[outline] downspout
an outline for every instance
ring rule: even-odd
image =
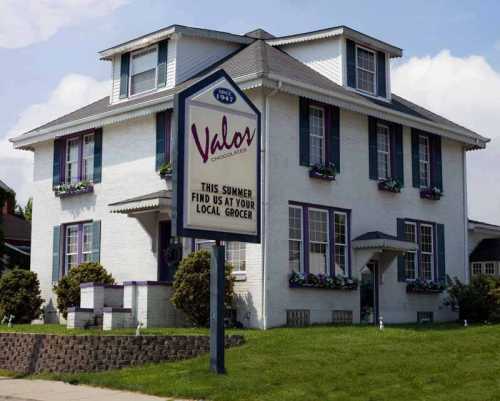
[[[469,283],[469,265],[470,267],[469,258],[468,230],[468,204],[467,181],[467,160],[466,151],[464,148],[463,157],[463,196],[464,230],[464,251],[465,269],[464,273],[465,283]]]
[[[269,202],[270,184],[270,157],[266,157],[270,144],[269,114],[269,99],[275,95],[282,87],[282,81],[279,80],[276,87],[265,97],[264,106],[265,136],[264,146],[261,150],[261,157],[264,161],[264,183],[263,187],[264,211],[262,214],[262,222],[263,232],[262,251],[263,255],[261,276],[262,278],[261,305],[263,329],[268,329],[268,288],[267,275],[268,253],[269,228],[268,217],[270,200]]]

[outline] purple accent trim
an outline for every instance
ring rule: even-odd
[[[79,148],[78,151],[79,155],[78,166],[78,177],[79,181],[83,181],[83,146],[84,142],[83,140],[84,136],[93,134],[95,139],[96,129],[87,130],[61,138],[64,142],[63,150],[61,153],[60,174],[61,178],[61,184],[66,182],[65,172],[66,174],[66,155],[69,141],[77,139]]]
[[[120,313],[131,313],[133,309],[129,308],[125,308],[109,307],[104,307],[103,310],[104,313],[111,313],[115,312]]]
[[[304,273],[309,273],[309,209],[306,205],[302,208],[303,218],[303,230],[304,248],[303,252],[304,262]]]
[[[68,307],[67,310],[67,312],[94,312],[94,309],[90,308],[72,307]]]
[[[135,285],[138,286],[170,286],[173,284],[169,282],[153,281],[126,281],[122,284],[125,286]]]

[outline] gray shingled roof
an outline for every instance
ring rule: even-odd
[[[392,235],[386,234],[382,232],[378,231],[372,231],[361,235],[354,239],[354,241],[371,240],[381,239],[394,240],[399,240],[398,238]]]
[[[222,68],[234,79],[246,76],[256,75],[264,76],[272,74],[325,90],[341,94],[348,98],[364,101],[367,105],[373,103],[384,108],[446,126],[452,130],[456,129],[467,130],[470,136],[484,139],[474,132],[469,130],[411,102],[399,96],[393,94],[390,102],[380,100],[367,96],[362,95],[341,86],[279,49],[271,46],[262,40],[257,40],[251,44],[246,46],[206,69],[190,79],[169,90],[159,92],[111,105],[108,96],[30,131],[28,133],[38,130],[96,115],[114,110],[118,110],[134,104],[146,103],[151,100],[168,97],[188,86],[203,76]]]
[[[115,206],[129,203],[134,202],[138,202],[156,199],[161,198],[167,199],[171,199],[171,191],[167,190],[162,190],[148,194],[140,196],[127,199],[109,204],[108,206]]]

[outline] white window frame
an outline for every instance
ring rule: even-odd
[[[226,243],[226,262],[227,262],[232,265],[234,269],[233,268],[232,273],[246,273],[247,261],[246,251],[247,251],[246,243],[235,241],[231,241]],[[238,255],[238,265],[239,267],[244,266],[244,267],[243,271],[241,268],[237,268],[229,257],[230,252],[228,248],[231,244],[233,246],[237,244],[239,247],[243,247],[243,251],[242,253],[242,248],[238,249],[237,253]],[[243,258],[241,257],[243,252]]]
[[[325,165],[326,163],[326,123],[325,108],[317,105],[309,105],[309,111],[308,115],[309,121],[309,140],[311,144],[311,137],[313,137],[321,140],[321,159],[319,164]],[[322,114],[322,135],[320,136],[312,133],[310,124],[311,118],[311,109],[319,110]],[[309,158],[311,159],[311,148],[310,150]],[[317,164],[311,162],[311,164]]]
[[[331,253],[330,244],[330,232],[329,228],[330,222],[330,212],[326,209],[311,207],[307,209],[309,225],[308,226],[308,236],[309,240],[308,243],[309,247],[308,251],[309,263],[309,271],[311,271],[311,244],[322,244],[326,245],[326,256],[325,254],[326,261],[325,272],[320,274],[328,275],[331,273],[330,258],[330,251]],[[312,241],[310,233],[311,231],[311,226],[310,221],[311,223],[310,212],[314,211],[322,213],[326,215],[326,242],[316,241]]]
[[[155,72],[154,87],[150,89],[132,94],[132,75],[133,59],[135,55],[142,53],[146,53],[155,48],[156,56],[158,60],[159,45],[154,45],[146,48],[143,48],[133,52],[130,54],[129,73],[128,94],[129,98],[136,97],[136,96],[146,94],[157,90],[158,78],[158,62],[156,63],[155,68]]]
[[[428,135],[419,135],[419,182],[420,188],[429,188],[430,186],[431,167],[430,156],[430,141]],[[423,160],[421,157],[420,146],[421,148],[421,140],[424,139],[426,144],[425,148],[426,152],[427,160]],[[422,183],[422,166],[424,163],[427,167],[426,181],[424,185]]]
[[[386,179],[391,178],[392,171],[391,170],[391,140],[390,129],[388,125],[381,123],[377,122],[377,172],[379,180],[382,179]],[[379,169],[379,159],[381,156],[387,158],[387,167],[386,176],[381,176]],[[379,132],[379,128],[384,129],[386,138],[387,149],[380,149]]]
[[[69,224],[65,226],[64,237],[64,272],[67,273],[70,269],[68,256],[76,256],[76,263],[75,267],[79,265],[79,246],[80,248],[79,239],[79,223],[75,224]],[[76,229],[76,252],[68,252],[69,246],[68,248],[69,243],[68,242],[70,237],[69,233],[70,229]]]
[[[80,171],[81,165],[80,167],[81,162],[80,157],[81,137],[73,137],[66,140],[64,174],[65,172],[64,180],[66,184],[77,184],[80,180]],[[77,156],[76,160],[69,163],[68,157],[70,156],[70,143],[76,143],[77,147]],[[77,178],[75,182],[72,181],[69,172],[69,166],[70,164],[75,167],[77,172],[76,176]]]
[[[472,262],[471,267],[471,272],[473,276],[480,275],[481,275],[483,271],[483,267],[481,262]],[[475,268],[477,267],[479,268],[479,272],[475,272]]]
[[[423,271],[422,254],[430,255],[430,260],[431,278],[425,280],[434,281],[434,267],[435,269],[434,262],[435,264],[434,258],[435,248],[434,227],[432,224],[422,223],[420,225],[419,239],[420,237],[419,246],[420,250],[419,273],[419,277],[423,280]],[[426,227],[430,228],[431,238],[431,252],[424,252],[422,245],[422,227]]]
[[[483,264],[484,274],[490,276],[495,276],[496,274],[496,263],[494,262],[484,262]],[[488,267],[493,267],[493,272],[491,273],[488,272]]]
[[[89,133],[91,134],[86,134],[82,136],[81,142],[82,150],[81,154],[82,156],[81,164],[82,178],[83,181],[93,181],[94,170],[94,166],[95,144],[95,134],[93,133]],[[93,149],[93,151],[91,155],[86,157],[85,154],[85,139],[89,137],[92,137]],[[91,167],[92,165],[92,172],[91,177],[86,177],[85,165],[86,165],[87,160],[91,160],[90,159],[92,160]]]
[[[194,239],[194,250],[196,251],[205,250],[211,252],[211,247],[215,245],[215,241],[213,240],[201,239]],[[231,271],[232,274],[240,274],[247,273],[247,269],[246,271],[247,266],[246,243],[241,243],[239,244],[245,246],[245,259],[242,261],[245,266],[245,270],[236,270],[236,269]],[[230,263],[229,258],[228,260],[228,255],[227,248],[225,254],[226,258],[226,262]],[[210,250],[202,246],[204,245],[208,245],[206,244],[210,245]],[[222,242],[227,246],[228,242]]]
[[[364,93],[374,96],[376,96],[377,92],[377,63],[376,52],[372,50],[362,46],[356,45],[355,59],[356,73],[356,89]],[[373,86],[374,90],[372,92],[359,88],[358,69],[369,73],[373,73],[374,79]],[[358,49],[366,51],[373,54],[374,60],[374,69],[375,70],[371,71],[362,67],[358,66]]]
[[[84,263],[92,261],[92,255],[93,251],[92,247],[93,241],[93,225],[92,221],[87,223],[82,223],[81,239],[78,240],[82,243],[78,245],[81,247],[81,254],[82,258],[81,263]],[[90,249],[85,250],[85,231],[86,227],[90,229]],[[89,256],[89,260],[85,260],[87,255]]]
[[[333,240],[335,260],[334,262],[336,266],[337,246],[342,246],[344,249],[344,260],[345,270],[344,277],[349,277],[349,239],[348,214],[344,212],[334,211],[333,214],[333,228],[334,242]],[[335,220],[336,215],[340,215],[344,216],[344,230],[345,242],[342,244],[337,243],[337,226]],[[337,276],[335,271],[333,275]]]
[[[289,209],[295,209],[300,211],[300,240],[295,238],[291,239],[289,234],[288,236],[289,242],[288,251],[290,256],[290,241],[299,242],[299,272],[304,272],[304,226],[303,221],[304,215],[304,211],[303,207],[294,205],[289,205]],[[290,264],[290,258],[289,261],[289,270],[292,271]],[[289,222],[288,225],[290,225],[290,218],[288,214],[288,218]]]
[[[413,254],[414,258],[413,262],[414,276],[411,280],[416,280],[419,276],[418,255],[416,251],[408,251],[405,253],[409,254]],[[418,240],[417,225],[415,222],[408,221],[403,222],[405,226],[404,230],[405,238],[406,240],[406,225],[410,226],[410,224],[413,228],[413,233],[415,241],[416,244]],[[408,280],[406,267],[407,261],[405,256],[405,258],[405,276]]]

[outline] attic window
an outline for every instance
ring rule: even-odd
[[[375,54],[374,52],[364,48],[357,46],[356,49],[356,87],[360,90],[371,94],[375,94],[376,65]]]
[[[158,49],[156,45],[147,49],[132,53],[131,57],[130,74],[130,95],[134,95],[140,93],[152,90],[156,88],[156,74],[158,58]]]

